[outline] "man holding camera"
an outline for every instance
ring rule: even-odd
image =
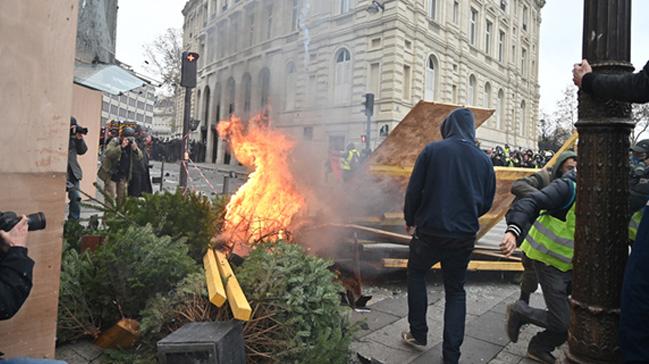
[[[88,148],[83,138],[88,133],[88,129],[78,125],[76,119],[73,115],[70,120],[70,133],[68,155],[67,180],[67,187],[69,202],[69,210],[68,219],[75,220],[79,220],[80,216],[80,202],[79,183],[82,178],[82,170],[77,159],[77,155],[82,155],[86,153]]]
[[[0,320],[7,320],[14,316],[18,311],[27,298],[32,288],[32,273],[34,261],[28,257],[26,245],[28,230],[28,220],[24,215],[14,227],[8,231],[0,230]]]
[[[128,188],[128,182],[132,179],[134,165],[143,158],[142,152],[139,148],[135,138],[135,131],[129,127],[125,127],[122,133],[122,137],[113,139],[106,148],[103,163],[98,173],[98,177],[104,181],[105,191],[107,195],[116,200],[118,205],[124,204]]]

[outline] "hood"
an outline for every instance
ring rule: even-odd
[[[444,139],[460,139],[475,143],[475,123],[473,114],[469,109],[463,108],[458,108],[450,113],[441,126],[441,134]]]
[[[576,153],[571,151],[566,151],[568,152],[563,152],[558,158],[554,166],[552,166],[551,177],[552,180],[562,177],[560,174],[560,169],[564,162],[568,159],[573,158],[577,159],[577,155]]]

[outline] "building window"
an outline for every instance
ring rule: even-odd
[[[309,75],[308,85],[308,89],[309,105],[313,106],[316,105],[317,97],[317,79],[316,75]]]
[[[496,114],[496,129],[501,129],[501,127],[504,115],[505,103],[504,97],[504,93],[502,89],[500,89],[498,93],[497,107]]]
[[[452,102],[456,104],[457,104],[458,96],[457,87],[456,85],[452,85]]]
[[[485,29],[485,50],[486,54],[490,56],[491,54],[492,33],[493,27],[493,23],[487,19]]]
[[[403,99],[409,101],[411,100],[411,67],[408,65],[404,65],[403,68],[403,75],[404,79],[403,84]]]
[[[298,29],[299,21],[299,0],[293,0],[292,7],[292,13],[291,30],[295,31],[296,30]]]
[[[478,11],[473,8],[471,8],[470,13],[469,36],[470,44],[475,46],[476,42],[477,30],[477,25]]]
[[[335,76],[335,86],[334,91],[335,95],[334,97],[337,104],[348,102],[350,101],[352,72],[351,61],[351,54],[346,48],[342,48],[336,53]]]
[[[527,76],[527,50],[523,48],[521,50],[521,72],[523,76]]]
[[[249,47],[253,45],[254,41],[255,27],[255,19],[254,8],[250,13],[248,17],[248,23],[249,27],[248,32],[248,36],[247,43]]]
[[[527,31],[528,29],[528,8],[525,4],[523,7],[522,20],[522,27],[523,31]]]
[[[272,24],[273,8],[272,4],[269,4],[266,8],[266,12],[267,16],[266,21],[266,39],[270,39],[272,36]]]
[[[235,54],[239,47],[239,20],[238,16],[236,16],[232,19],[231,23],[231,27],[232,27],[230,35],[231,42],[230,45],[230,52]]]
[[[458,0],[454,0],[453,7],[453,23],[458,24],[459,20],[459,9],[460,5]]]
[[[243,99],[243,105],[244,119],[248,118],[251,107],[251,100],[252,92],[251,77],[249,73],[245,73],[242,79]]]
[[[312,140],[313,138],[313,127],[304,127],[303,132],[303,136],[304,140]]]
[[[131,106],[135,107],[136,105],[136,99],[131,97],[128,100],[128,104]]]
[[[261,104],[260,104],[262,108],[267,106],[269,102],[270,94],[270,72],[268,68],[265,68],[260,71],[259,81],[260,80],[261,99],[260,97]]]
[[[235,81],[232,77],[228,80],[227,85],[227,91],[228,99],[227,103],[228,107],[228,115],[230,115],[235,112],[235,99],[236,85]]]
[[[340,13],[343,14],[344,14],[350,11],[350,1],[352,0],[340,0]]]
[[[428,0],[428,16],[432,19],[436,19],[437,5],[437,0]]]
[[[432,55],[430,55],[427,60],[425,71],[425,76],[424,101],[433,101],[435,97],[436,82],[437,76],[437,62],[436,58]]]
[[[519,135],[524,136],[525,134],[525,129],[526,109],[526,105],[524,99],[522,102],[521,100],[518,128]]]
[[[289,111],[295,109],[296,85],[296,70],[294,62],[290,62],[287,66],[286,86],[285,93],[285,110]]]
[[[119,110],[119,116],[123,118],[126,118],[127,116],[127,110],[123,108],[120,107]]]
[[[499,31],[498,46],[498,61],[502,63],[504,60],[505,39],[505,32],[503,31]]]
[[[151,124],[153,120],[152,116],[145,116],[145,123],[150,124]]]
[[[108,102],[104,101],[102,103],[102,111],[109,112],[110,106]]]
[[[135,120],[135,112],[133,111],[128,111],[128,119],[131,120]]]
[[[490,108],[491,106],[491,86],[489,82],[488,81],[485,85],[484,93],[483,106],[486,108]]]
[[[379,75],[380,63],[372,63],[369,68],[368,85],[368,91],[374,94],[377,99],[379,98],[380,84]]]
[[[153,112],[153,105],[151,104],[147,104],[146,107],[146,111],[151,112]]]
[[[512,49],[511,62],[515,64],[514,65],[516,64],[516,46],[514,45],[512,45]]]
[[[344,151],[345,149],[345,137],[340,135],[330,135],[329,138],[329,150],[332,151]]]
[[[467,93],[467,106],[471,106],[475,104],[476,96],[476,83],[477,85],[476,79],[474,75],[471,75],[469,78]]]
[[[139,112],[136,116],[136,120],[139,122],[143,122],[144,120],[144,116],[143,114],[139,114]]]
[[[507,12],[507,8],[508,2],[507,0],[500,0],[500,7],[502,11]]]

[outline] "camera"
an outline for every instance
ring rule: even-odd
[[[87,135],[88,133],[88,128],[85,128],[78,125],[74,125],[71,129],[70,134],[73,135],[80,134]]]
[[[28,230],[31,231],[41,230],[45,229],[46,225],[46,220],[44,212],[38,212],[28,215],[27,214],[28,226]],[[14,212],[0,212],[0,230],[9,231],[20,221],[20,217]]]

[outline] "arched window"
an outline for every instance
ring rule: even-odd
[[[476,83],[477,83],[476,79],[474,75],[470,75],[468,84],[467,95],[467,105],[472,107],[475,103],[476,99]]]
[[[524,100],[522,100],[520,106],[518,129],[519,135],[523,136],[526,134],[525,131],[526,110],[526,104]]]
[[[234,78],[230,77],[227,83],[227,94],[228,98],[227,101],[228,111],[228,115],[234,114],[235,110],[235,106],[236,84]]]
[[[246,72],[243,76],[242,81],[242,93],[243,105],[244,119],[247,119],[248,114],[251,109],[251,101],[252,91],[251,78],[250,74]]]
[[[488,81],[485,85],[483,102],[483,106],[486,108],[492,107],[491,106],[491,86],[489,82]]]
[[[285,110],[289,111],[295,109],[295,102],[296,80],[296,72],[295,63],[291,62],[287,64],[286,77],[285,102]]]
[[[425,76],[424,101],[433,101],[435,97],[436,86],[437,82],[437,59],[432,55],[430,55],[427,60],[426,65]]]
[[[271,78],[270,72],[268,68],[263,68],[260,72],[259,79],[260,89],[261,93],[260,104],[262,108],[268,105],[270,96],[270,76]]]
[[[345,103],[350,101],[351,93],[351,81],[352,77],[351,56],[350,52],[346,48],[342,48],[336,53],[335,62],[335,71],[334,69],[335,76],[334,99],[337,104]]]
[[[350,8],[350,1],[352,0],[339,0],[340,2],[340,13],[343,14],[349,12]]]
[[[498,93],[498,101],[496,113],[496,129],[501,129],[504,118],[505,103],[504,92],[501,88]]]

